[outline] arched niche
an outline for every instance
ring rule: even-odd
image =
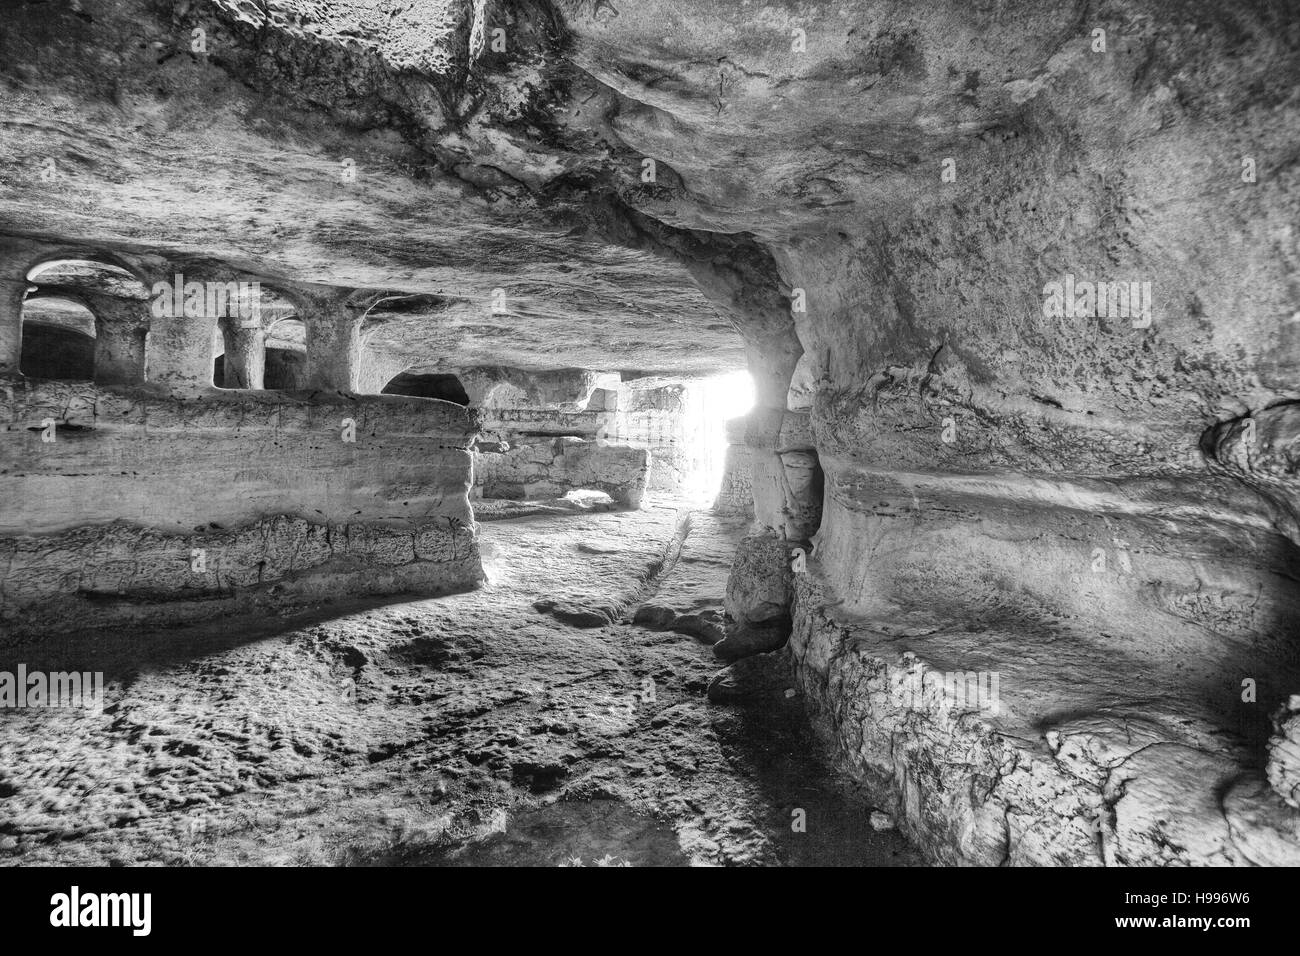
[[[268,327],[265,338],[265,362],[264,387],[268,389],[297,390],[306,388],[306,327],[301,319],[290,317],[275,321]]]
[[[24,300],[20,372],[30,378],[69,381],[91,381],[95,378],[96,317],[84,303],[65,297],[42,296]]]
[[[26,273],[26,278],[29,283],[42,286],[83,287],[109,295],[142,300],[150,297],[150,291],[140,277],[120,260],[107,254],[96,254],[95,258],[85,257],[47,258],[32,266]]]
[[[150,326],[150,291],[136,273],[111,258],[47,258],[26,271],[28,285],[23,303],[23,337],[37,335],[38,343],[22,342],[21,352],[31,356],[41,340],[58,334],[42,330],[40,325],[58,324],[61,313],[65,325],[75,316],[81,332],[92,339],[91,374],[85,374],[84,362],[76,371],[77,379],[91,378],[100,385],[133,385],[145,381],[146,344]],[[86,350],[85,339],[72,339],[64,332],[58,346],[67,354]],[[20,360],[20,365],[31,366],[36,359]]]
[[[382,394],[396,395],[434,399],[451,402],[463,406],[469,406],[470,400],[464,385],[456,375],[448,373],[418,373],[407,370],[397,375],[388,382],[382,390]]]
[[[214,346],[213,385],[226,389],[295,389],[303,387],[301,367],[305,366],[305,326],[296,316],[297,306],[283,294],[256,281],[239,283],[241,297],[238,311],[218,317]]]

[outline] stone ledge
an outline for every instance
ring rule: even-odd
[[[20,638],[69,631],[90,626],[112,627],[191,621],[250,609],[348,597],[408,592],[431,595],[477,586],[484,579],[473,528],[429,524],[407,529],[360,524],[323,525],[284,515],[265,518],[243,528],[174,535],[118,523],[46,536],[0,537],[0,559],[8,568],[0,595],[0,638]]]

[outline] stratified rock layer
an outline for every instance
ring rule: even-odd
[[[900,820],[940,859],[956,862],[1277,863],[1295,854],[1291,726],[1271,727],[1267,715],[1297,690],[1300,511],[1295,483],[1300,357],[1297,146],[1300,36],[1289,4],[1002,2],[843,0],[808,6],[759,6],[744,0],[393,6],[336,1],[82,3],[20,6],[0,38],[0,119],[9,131],[0,160],[0,373],[17,373],[30,270],[53,258],[90,257],[150,281],[179,269],[262,280],[293,298],[306,317],[304,381],[324,395],[376,390],[392,375],[506,365],[540,374],[570,367],[697,375],[748,364],[758,393],[721,507],[754,517],[754,542],[739,558],[730,608],[762,614],[736,627],[792,621],[795,657],[822,729],[855,772],[889,785]],[[172,467],[140,487],[183,527],[248,528],[281,515],[338,527],[359,507],[368,525],[409,531],[437,517],[467,519],[460,499],[397,489],[370,464],[347,458],[341,493],[312,468],[246,480],[258,501],[217,482],[214,459],[199,467],[210,506],[188,500],[189,473]],[[126,447],[168,460],[170,448],[95,438],[89,468],[36,446],[40,417],[11,414],[6,480],[30,467],[0,523],[6,534],[52,535],[139,515]],[[101,300],[94,378],[103,387],[144,384],[191,397],[174,419],[206,407],[215,319],[140,323]],[[918,668],[997,681],[999,711],[972,715],[926,703],[903,706],[885,691]],[[333,469],[346,452],[318,450],[312,420],[295,442],[305,459]],[[232,379],[255,368],[246,338],[226,329]],[[279,456],[272,441],[237,448],[251,473]],[[297,483],[300,513],[280,500],[281,478]],[[198,457],[222,444],[187,431]]]
[[[474,415],[451,403],[386,397],[289,396],[209,390],[197,398],[181,399],[140,389],[109,389],[86,384],[15,381],[4,384],[0,445],[0,557],[7,568],[0,594],[0,618],[9,637],[101,623],[107,625],[192,619],[288,601],[313,601],[345,594],[436,593],[472,586],[482,579],[468,499],[471,438],[477,427]]]

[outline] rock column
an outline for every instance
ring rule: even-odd
[[[27,286],[25,279],[16,279],[0,278],[0,376],[18,375],[20,371],[22,332],[22,314],[23,300]]]
[[[265,370],[265,333],[260,319],[252,318],[225,317],[219,322],[225,349],[224,367],[222,386],[229,389],[263,389]]]
[[[362,316],[341,302],[315,302],[315,307],[304,311],[302,316],[306,330],[306,347],[307,357],[306,388],[356,393],[362,391],[362,343],[360,331]]]
[[[94,380],[97,385],[137,385],[145,382],[146,346],[150,323],[149,304],[143,301],[114,299],[103,295],[90,304],[96,318],[96,335]]]

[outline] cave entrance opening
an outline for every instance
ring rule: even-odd
[[[24,304],[20,369],[22,374],[33,378],[69,381],[91,381],[95,377],[96,317],[86,306],[73,300],[59,297],[29,298]]]
[[[755,401],[753,380],[747,371],[735,371],[689,383],[684,397],[683,428],[685,450],[683,496],[692,504],[711,505],[720,490],[724,474],[727,448],[727,422],[750,412]]]

